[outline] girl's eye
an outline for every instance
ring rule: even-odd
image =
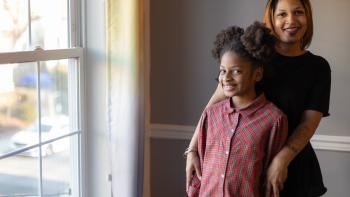
[[[231,72],[235,75],[240,74],[242,72],[239,70],[234,70]]]
[[[225,70],[220,70],[219,73],[219,75],[224,75],[225,74]]]

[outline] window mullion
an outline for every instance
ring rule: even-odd
[[[41,144],[42,140],[41,136],[42,134],[42,129],[41,124],[42,126],[41,119],[41,95],[40,72],[40,63],[38,60],[37,65],[37,86],[38,108],[38,128],[39,134],[38,136],[39,140],[39,144]],[[39,168],[39,196],[42,197],[43,195],[43,181],[42,162],[42,146],[39,146]]]
[[[32,28],[31,23],[31,0],[28,0],[27,4],[28,6],[28,31],[29,47],[32,47],[32,39],[31,28],[32,30],[31,26]]]

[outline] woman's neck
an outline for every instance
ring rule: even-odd
[[[302,50],[299,43],[286,43],[278,42],[275,48],[278,53],[285,56],[298,56],[303,54],[306,52],[303,48]]]

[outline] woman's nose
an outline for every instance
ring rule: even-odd
[[[295,15],[291,13],[292,14],[289,14],[286,18],[286,22],[290,24],[294,24],[296,21],[296,16]]]

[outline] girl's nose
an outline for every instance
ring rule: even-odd
[[[232,74],[232,72],[226,72],[223,77],[223,80],[228,81],[233,79]]]

